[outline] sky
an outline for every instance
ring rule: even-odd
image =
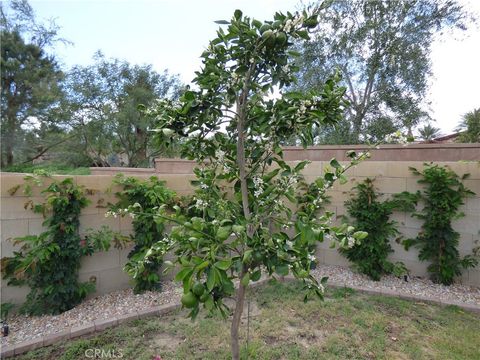
[[[55,51],[61,61],[67,68],[77,64],[86,65],[92,63],[92,56],[99,49],[108,57],[123,59],[135,64],[152,64],[155,70],[160,72],[167,68],[171,74],[178,74],[183,82],[190,83],[201,64],[199,56],[214,36],[218,25],[213,21],[223,19],[230,19],[235,9],[239,8],[245,14],[260,20],[270,20],[276,11],[297,10],[299,0],[113,0],[64,0],[60,1],[32,0],[30,2],[39,19],[54,19],[61,28],[60,35],[74,43],[70,46],[58,45]],[[432,44],[432,69],[431,90],[429,96],[431,115],[436,120],[433,125],[440,128],[443,134],[451,133],[465,113],[480,107],[480,92],[477,87],[480,82],[480,28],[477,24],[461,34],[450,34]],[[480,18],[480,0],[460,0],[466,7]]]

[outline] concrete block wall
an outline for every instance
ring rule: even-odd
[[[384,198],[403,191],[415,192],[423,188],[418,182],[419,178],[410,171],[409,166],[422,170],[424,162],[406,161],[385,162],[381,161],[366,161],[348,170],[347,174],[348,182],[342,186],[337,182],[329,192],[331,202],[326,208],[335,213],[337,220],[347,213],[344,202],[352,196],[352,189],[355,185],[368,177],[375,178],[375,186]],[[480,162],[437,162],[437,164],[449,167],[460,176],[468,172],[471,176],[463,183],[477,194],[468,198],[460,210],[466,213],[464,217],[453,222],[453,228],[460,233],[459,251],[462,256],[471,253],[473,248],[480,245],[480,212],[479,208],[480,196]],[[402,261],[414,276],[423,276],[427,274],[426,268],[428,263],[418,261],[418,251],[414,249],[404,250],[403,246],[392,240],[392,246],[394,250],[390,257],[392,261]],[[422,222],[403,212],[396,212],[391,216],[398,224],[398,229],[405,238],[415,237],[421,229]],[[337,250],[328,249],[329,243],[323,243],[319,245],[318,256],[320,261],[326,264],[337,265],[348,265],[348,261],[338,254]],[[458,280],[465,284],[476,286],[480,286],[480,265],[475,268],[464,271],[462,278]],[[328,165],[328,162],[314,161],[308,167],[305,172],[307,181],[316,178],[318,171]],[[316,169],[311,173],[309,169]]]
[[[386,196],[403,191],[415,191],[421,188],[409,167],[423,168],[423,162],[405,161],[376,161],[362,163],[347,171],[348,182],[342,185],[337,182],[329,192],[331,202],[326,208],[335,213],[336,220],[346,213],[344,202],[350,198],[352,186],[368,177],[375,177],[378,190]],[[13,197],[7,191],[13,187],[23,184],[23,174],[0,173],[1,201],[0,225],[1,233],[1,257],[12,255],[14,248],[8,239],[27,235],[39,234],[42,230],[42,216],[24,208],[25,202],[29,200],[22,192],[21,187]],[[96,191],[90,197],[92,202],[83,212],[80,219],[82,235],[88,228],[98,229],[103,225],[107,225],[112,229],[126,235],[130,234],[132,229],[131,222],[126,218],[105,218],[105,204],[116,201],[114,194],[118,189],[111,186],[114,174],[104,175],[74,176],[76,183]],[[479,238],[480,224],[480,164],[476,162],[442,162],[438,164],[450,166],[457,174],[471,173],[469,179],[465,180],[465,185],[477,194],[468,199],[462,209],[466,216],[454,222],[453,227],[461,234],[459,250],[462,255],[469,254]],[[130,283],[128,276],[122,271],[129,249],[119,250],[113,249],[105,253],[98,253],[82,259],[82,267],[80,273],[80,280],[90,280],[93,276],[96,280],[98,294],[129,287]],[[391,256],[391,260],[404,262],[413,275],[425,275],[427,263],[419,262],[415,248],[407,251],[393,241],[392,245],[395,251]],[[192,193],[190,182],[195,176],[190,173],[182,174],[156,174],[159,178],[166,181],[166,185],[181,195]],[[405,237],[415,237],[421,226],[421,222],[404,213],[398,212],[392,216],[398,223],[398,228]],[[329,249],[329,243],[321,243],[318,248],[318,257],[321,263],[336,265],[349,265],[347,261],[334,249]],[[29,289],[8,286],[2,281],[1,301],[22,302]],[[304,174],[307,181],[313,181],[323,173],[329,161],[314,161],[305,168]],[[468,285],[480,286],[480,266],[465,272],[460,281]],[[43,198],[39,189],[35,189],[31,198],[35,202],[41,202]],[[138,174],[137,178],[148,178],[151,174]],[[62,179],[66,176],[55,176],[56,179]]]
[[[0,173],[0,221],[1,257],[11,256],[16,248],[12,243],[11,239],[28,235],[37,235],[44,231],[42,224],[44,220],[41,214],[35,214],[30,210],[24,208],[25,203],[31,199],[35,204],[45,202],[41,192],[51,180],[45,179],[44,184],[41,188],[34,187],[32,197],[27,197],[23,192],[23,187],[19,188],[13,196],[9,194],[9,190],[24,183],[24,174]],[[91,201],[90,205],[83,210],[80,219],[80,235],[84,235],[88,229],[100,229],[102,225],[106,225],[114,231],[118,231],[125,235],[129,235],[132,230],[131,218],[105,218],[106,204],[116,202],[114,193],[120,189],[111,185],[115,174],[104,175],[73,176],[77,184],[84,186],[88,189],[93,190],[93,194],[87,196]],[[92,296],[130,287],[131,283],[128,275],[123,272],[123,267],[127,260],[129,249],[118,250],[113,248],[106,252],[96,253],[92,256],[83,257],[79,277],[81,281],[96,280],[96,292]],[[191,193],[190,181],[194,175],[160,175],[161,179],[166,181],[168,187],[174,190],[179,194]],[[1,283],[1,302],[22,303],[29,290],[25,287],[10,287],[2,278]],[[136,177],[147,179],[151,174],[145,175],[137,174]],[[55,180],[61,180],[68,176],[54,176]]]

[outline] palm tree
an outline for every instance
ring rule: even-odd
[[[465,114],[455,130],[461,133],[458,138],[457,142],[472,143],[480,142],[480,108],[479,108]]]
[[[419,128],[420,138],[424,141],[431,141],[438,137],[440,132],[440,129],[433,126],[429,124],[423,126],[423,128]]]

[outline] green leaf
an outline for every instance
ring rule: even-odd
[[[253,281],[258,281],[261,277],[261,270],[258,270],[254,272],[250,275],[252,276],[249,278]]]
[[[241,280],[242,285],[247,286],[248,286],[250,279],[250,273],[247,272],[243,277]]]
[[[275,266],[275,271],[278,275],[283,276],[284,276],[288,275],[289,271],[288,265],[284,264],[280,264],[280,265]]]
[[[242,16],[242,14],[243,14],[241,10],[238,9],[234,11],[234,15],[235,19],[240,20]]]
[[[299,172],[304,169],[306,165],[310,163],[310,161],[309,160],[305,160],[303,161],[302,161],[295,166],[294,170],[295,172]]]
[[[212,267],[212,268],[209,269],[206,283],[207,289],[210,291],[212,291],[216,284],[216,275],[215,273],[216,269]]]
[[[300,30],[296,32],[298,35],[300,37],[305,40],[309,40],[310,38],[308,32],[305,30]]]
[[[253,250],[249,249],[250,250],[246,250],[243,256],[243,263],[248,263],[251,257]]]
[[[258,29],[262,26],[262,23],[259,21],[255,19],[252,20],[252,25]]]
[[[193,273],[193,270],[190,268],[184,268],[177,273],[175,277],[175,281],[184,281],[182,280],[190,274]]]
[[[334,158],[330,160],[330,166],[331,166],[336,169],[338,169],[342,167],[340,163]]]
[[[302,54],[299,52],[291,50],[287,51],[288,54],[293,57],[300,57]]]
[[[200,271],[207,267],[210,263],[208,260],[205,261],[199,264],[196,268],[197,271]]]
[[[364,231],[358,231],[354,233],[353,232],[353,237],[357,240],[361,240],[365,239],[368,235],[368,233]]]
[[[221,270],[228,270],[231,266],[232,262],[231,259],[226,259],[228,260],[224,260],[218,261],[213,265],[217,268]]]
[[[232,229],[233,231],[234,232],[240,234],[244,232],[245,231],[245,227],[242,225],[233,225]]]
[[[218,21],[214,21],[214,23],[222,25],[226,25],[230,24],[230,22],[225,20],[216,20]]]

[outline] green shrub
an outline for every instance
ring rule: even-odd
[[[135,280],[134,293],[140,293],[149,290],[160,290],[160,278],[158,274],[159,270],[163,263],[163,256],[158,256],[152,257],[148,263],[142,264],[141,271],[139,271],[138,263],[143,262],[148,250],[155,244],[159,243],[166,246],[165,253],[168,247],[168,239],[164,239],[165,222],[162,217],[154,216],[158,213],[158,209],[163,206],[172,206],[175,197],[175,193],[165,187],[165,183],[156,177],[151,177],[147,180],[139,180],[133,177],[125,177],[121,175],[114,180],[114,183],[123,187],[123,189],[115,194],[119,200],[116,204],[111,207],[112,212],[124,215],[128,214],[133,217],[132,221],[134,233],[131,237],[134,247],[128,255],[129,260],[123,269]],[[128,210],[134,208],[134,216],[133,212]]]
[[[20,307],[20,312],[33,315],[50,314],[57,314],[72,308],[83,300],[88,293],[94,291],[96,285],[90,282],[82,283],[78,281],[78,275],[81,258],[86,255],[91,255],[97,249],[106,250],[110,247],[109,242],[92,239],[82,239],[79,235],[79,217],[82,209],[88,205],[89,201],[86,197],[84,188],[75,184],[71,177],[59,182],[53,181],[42,193],[46,195],[46,202],[42,204],[34,204],[31,199],[24,205],[37,213],[42,213],[46,219],[43,224],[48,229],[39,235],[32,235],[14,239],[14,244],[22,244],[20,251],[15,251],[12,257],[2,258],[2,271],[4,278],[8,280],[8,285],[26,285],[30,287],[30,292],[27,296],[26,302]],[[30,182],[40,183],[39,179],[27,176],[25,188],[28,193],[31,188]],[[12,194],[19,188],[13,189]]]
[[[62,175],[89,175],[91,170],[87,167],[72,167],[71,165],[57,164],[41,164],[18,164],[7,167],[2,168],[1,171],[6,172],[29,173],[44,173]]]
[[[394,273],[399,275],[407,271],[402,263],[392,263],[387,258],[393,251],[390,242],[393,238],[398,236],[399,232],[396,226],[396,222],[389,219],[394,210],[408,208],[411,203],[400,194],[389,200],[380,202],[374,187],[374,180],[367,178],[366,180],[355,187],[356,195],[350,200],[345,203],[348,211],[348,215],[352,218],[351,224],[358,230],[367,232],[369,234],[359,243],[350,248],[343,248],[339,249],[340,253],[353,263],[360,272],[367,275],[372,279],[378,281],[382,275]]]
[[[476,266],[478,262],[477,256],[473,254],[461,258],[457,249],[460,235],[452,227],[452,221],[465,216],[459,209],[464,203],[464,198],[475,194],[463,185],[462,181],[470,175],[466,174],[460,177],[449,168],[425,163],[423,171],[411,168],[414,174],[422,176],[418,183],[425,185],[423,191],[416,194],[419,200],[423,202],[424,206],[421,210],[411,215],[424,221],[421,231],[416,238],[404,240],[406,250],[413,246],[419,249],[419,260],[431,262],[427,269],[433,281],[448,285],[453,284],[455,276],[460,276],[463,269]]]

